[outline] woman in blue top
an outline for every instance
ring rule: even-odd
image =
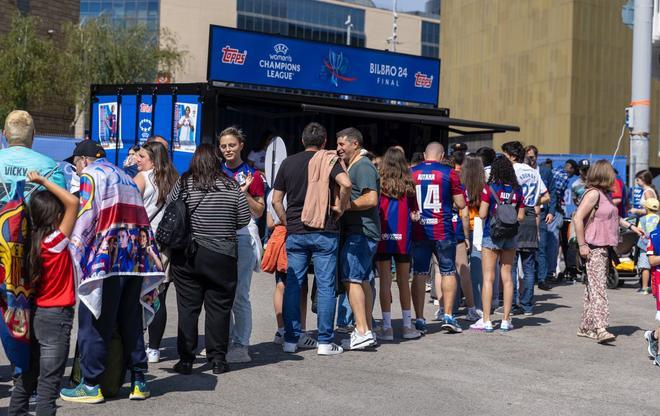
[[[497,157],[492,165],[489,179],[483,190],[481,202],[479,209],[479,216],[483,220],[482,261],[483,280],[482,289],[483,318],[470,327],[473,329],[493,332],[493,326],[490,318],[493,292],[493,285],[495,278],[495,269],[498,258],[500,262],[500,274],[502,279],[504,300],[503,309],[504,314],[500,329],[506,331],[513,329],[510,318],[513,297],[512,266],[516,249],[515,238],[498,240],[490,236],[490,224],[495,215],[498,205],[498,200],[503,203],[507,201],[517,208],[519,221],[523,220],[525,213],[522,192],[517,180],[514,168],[510,161],[504,157]]]

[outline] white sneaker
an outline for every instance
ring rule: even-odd
[[[284,342],[283,347],[283,351],[286,353],[293,353],[297,352],[298,345],[295,343]]]
[[[359,334],[359,332],[356,328],[353,332],[350,339],[350,350],[358,350],[366,348],[372,346],[376,344],[373,333],[370,331],[368,331],[364,334]]]
[[[411,327],[403,327],[403,333],[402,335],[404,339],[417,339],[421,337],[422,335],[420,332],[415,329]]]
[[[310,349],[317,348],[318,344],[316,340],[305,333],[303,333],[300,337],[297,344],[298,347],[304,349]]]
[[[512,320],[502,320],[500,326],[500,331],[503,332],[507,332],[514,329],[514,327],[511,321]]]
[[[284,335],[276,331],[276,333],[274,337],[273,342],[278,345],[283,345],[284,341]]]
[[[340,354],[344,352],[344,349],[334,343],[330,343],[332,344],[319,344],[317,350],[317,354],[320,355],[330,356],[331,355],[336,355]]]
[[[226,359],[227,363],[244,363],[251,362],[251,358],[248,351],[248,347],[238,344],[233,344],[229,349],[226,355]]]
[[[149,363],[158,363],[160,360],[160,351],[157,349],[147,348],[146,353],[148,360]]]
[[[393,330],[390,326],[390,328],[385,328],[381,326],[374,328],[374,335],[377,335],[378,339],[385,341],[393,341],[394,339],[394,335]]]
[[[197,354],[202,357],[206,357],[206,349],[204,348]]]
[[[493,332],[493,326],[491,321],[484,321],[481,317],[477,322],[471,325],[470,324],[470,329],[473,330],[478,331]]]

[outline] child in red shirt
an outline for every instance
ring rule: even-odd
[[[37,396],[36,414],[56,414],[56,400],[59,395],[61,380],[64,372],[69,350],[69,341],[74,315],[75,295],[72,259],[68,249],[69,237],[72,232],[78,212],[78,199],[67,191],[35,172],[28,172],[28,180],[47,188],[32,195],[28,207],[30,219],[31,246],[28,258],[28,274],[36,290],[35,298],[36,309],[33,316],[33,342],[30,368],[23,371],[12,393],[9,409],[10,414],[27,414],[29,406],[29,399],[36,388]]]

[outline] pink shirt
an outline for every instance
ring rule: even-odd
[[[608,246],[617,247],[619,240],[619,220],[618,209],[613,203],[609,196],[598,190],[599,196],[598,207],[591,221],[587,216],[587,222],[585,230],[585,240],[589,245],[603,247]],[[592,190],[588,190],[584,193],[590,192]]]

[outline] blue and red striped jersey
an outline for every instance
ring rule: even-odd
[[[413,238],[417,241],[427,240],[438,241],[455,241],[455,235],[452,218],[453,195],[463,195],[458,173],[450,167],[434,161],[425,161],[412,168],[412,174],[416,187],[417,202],[420,209],[420,221],[413,225]]]
[[[380,200],[379,210],[381,225],[381,241],[379,242],[377,252],[383,254],[409,254],[411,250],[412,230],[412,222],[410,213],[418,210],[417,202],[415,197],[408,196],[404,196],[399,199],[395,199],[381,193]]]

